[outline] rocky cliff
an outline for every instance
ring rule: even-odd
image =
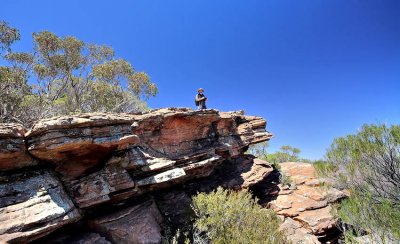
[[[209,191],[218,186],[235,189],[250,189],[256,192],[271,186],[270,177],[277,172],[267,163],[244,153],[251,144],[269,140],[272,135],[265,130],[266,122],[263,118],[245,115],[240,112],[219,112],[215,110],[195,111],[183,108],[157,109],[143,114],[123,114],[93,113],[59,117],[37,121],[30,130],[19,124],[0,124],[0,242],[15,243],[37,242],[42,243],[159,243],[167,233],[186,226],[190,220],[187,216],[190,211],[190,196],[199,191]],[[323,236],[325,232],[334,228],[334,223],[326,227],[305,227],[306,217],[301,217],[300,202],[286,208],[278,196],[271,206],[279,214],[293,218],[309,234]],[[328,201],[321,198],[322,204],[303,207],[308,210],[327,206]],[[266,199],[275,194],[268,193]]]

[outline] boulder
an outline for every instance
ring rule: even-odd
[[[319,239],[324,238],[332,233],[337,232],[336,219],[332,216],[330,203],[339,201],[347,196],[345,192],[334,188],[320,187],[324,182],[324,180],[315,176],[315,170],[312,164],[297,162],[288,162],[280,164],[282,173],[289,177],[291,181],[291,186],[277,185],[278,189],[275,193],[275,199],[269,202],[268,206],[277,212],[278,216],[282,216],[285,221],[281,227],[289,234],[289,238],[295,243],[301,243],[301,236],[303,236],[305,243],[320,243]]]
[[[291,218],[285,218],[283,222],[280,227],[280,229],[284,231],[293,244],[319,244],[320,242],[316,236],[311,233],[308,229],[302,227],[302,226],[299,222],[294,220]]]
[[[60,182],[51,171],[45,170],[40,170],[36,171],[28,171],[24,173],[9,175],[2,175],[0,185],[0,242],[17,243],[23,243],[34,240],[51,232],[61,227],[66,224],[78,221],[81,217],[80,213],[75,207],[73,203],[62,187]]]
[[[295,220],[303,224],[303,226],[309,230],[311,230],[313,234],[317,235],[324,235],[330,230],[336,227],[336,219],[332,216],[331,212],[331,208],[330,206],[326,206],[326,207],[321,208],[302,212],[297,216],[293,218]]]

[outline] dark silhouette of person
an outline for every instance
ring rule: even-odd
[[[206,105],[206,101],[207,99],[204,94],[204,90],[203,88],[199,88],[198,91],[198,93],[195,98],[195,103],[198,108],[198,110],[203,110],[207,109]]]

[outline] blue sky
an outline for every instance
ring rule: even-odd
[[[21,30],[22,40],[13,47],[19,50],[29,50],[32,44],[31,33],[43,30],[49,30],[61,36],[73,35],[87,42],[111,45],[116,51],[117,55],[130,61],[136,69],[146,71],[159,88],[158,96],[147,101],[152,108],[175,106],[184,107],[194,107],[193,100],[197,87],[204,87],[210,107],[225,111],[243,109],[250,115],[260,115],[268,120],[268,128],[276,137],[270,141],[272,151],[286,144],[301,148],[303,157],[315,159],[322,157],[333,138],[355,132],[364,123],[379,123],[398,124],[400,116],[400,1],[396,0],[258,0],[235,1],[231,0],[194,0],[188,1],[146,0],[94,1],[14,0],[1,2],[1,18]]]

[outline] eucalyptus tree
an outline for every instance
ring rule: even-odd
[[[51,116],[83,112],[134,112],[141,111],[147,108],[144,100],[157,94],[157,88],[146,73],[137,71],[127,60],[116,57],[113,48],[105,45],[90,44],[72,36],[60,37],[50,31],[43,31],[33,34],[33,50],[29,52],[13,52],[10,47],[12,43],[19,39],[19,31],[3,23],[0,30],[1,49],[7,53],[2,56],[7,63],[0,71],[2,85],[6,85],[12,92],[18,94],[18,99],[10,99],[1,102],[9,109],[0,112],[2,121],[16,121],[28,123],[38,119]]]
[[[12,121],[19,122],[23,122],[25,114],[21,106],[25,96],[29,95],[31,91],[30,87],[27,82],[28,78],[29,63],[32,62],[31,56],[24,54],[15,54],[11,52],[11,47],[14,42],[20,40],[20,34],[18,30],[12,27],[7,23],[3,21],[0,21],[0,61],[2,61],[0,67],[0,122],[7,122]]]

